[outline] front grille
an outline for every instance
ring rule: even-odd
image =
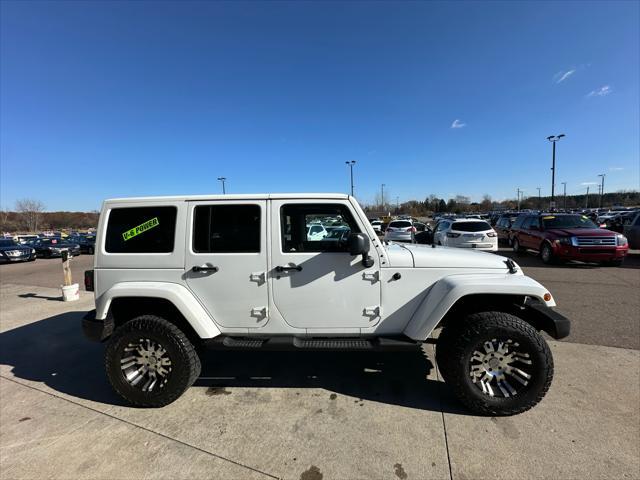
[[[616,236],[595,236],[583,237],[577,236],[577,242],[579,247],[592,246],[616,246]]]

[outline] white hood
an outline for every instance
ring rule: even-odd
[[[465,249],[436,246],[417,244],[397,244],[393,243],[385,246],[391,266],[396,267],[441,268],[472,268],[509,270],[505,262],[506,258],[493,253]]]

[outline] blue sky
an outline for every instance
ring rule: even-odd
[[[49,210],[96,210],[104,198],[135,195],[219,193],[218,176],[227,176],[228,192],[349,191],[348,160],[355,160],[356,197],[370,203],[383,182],[393,200],[422,199],[430,193],[446,198],[460,193],[478,200],[486,192],[496,199],[514,198],[517,186],[529,195],[550,194],[551,145],[545,138],[550,134],[567,134],[558,145],[557,185],[566,180],[568,193],[580,193],[602,173],[607,173],[605,190],[638,189],[640,181],[640,3],[634,1],[504,2],[316,2],[1,2],[0,127],[0,205],[11,209],[18,198],[30,197],[42,200]]]

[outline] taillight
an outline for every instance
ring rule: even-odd
[[[84,280],[85,290],[88,291],[94,291],[94,270],[88,270],[84,272]]]
[[[413,227],[409,227],[407,231],[412,232],[416,233],[415,232],[417,231],[415,227],[411,226]]]
[[[447,232],[447,237],[452,238],[456,238],[460,236],[460,233],[457,233]]]

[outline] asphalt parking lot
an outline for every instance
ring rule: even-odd
[[[573,320],[573,332],[565,342],[550,341],[556,364],[556,377],[549,393],[540,405],[522,415],[500,419],[471,416],[452,398],[433,365],[433,348],[399,354],[210,352],[205,355],[202,374],[195,386],[175,403],[162,409],[128,408],[112,391],[103,372],[103,346],[84,340],[78,321],[92,307],[92,294],[83,292],[78,302],[60,302],[61,260],[0,266],[0,478],[288,478],[305,480],[367,478],[413,479],[530,478],[640,478],[640,298],[640,257],[634,253],[620,269],[580,265],[546,266],[530,254],[515,258],[527,274],[548,286],[558,302],[560,311]],[[82,272],[93,264],[91,255],[72,259],[73,280],[82,283]]]

